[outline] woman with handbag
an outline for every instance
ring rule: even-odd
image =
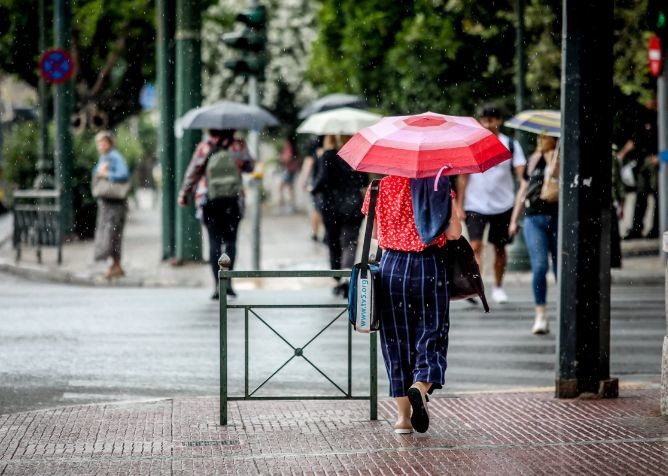
[[[546,310],[548,259],[548,254],[551,255],[552,269],[556,279],[557,273],[558,194],[558,159],[557,138],[541,134],[538,140],[539,144],[535,153],[528,159],[528,164],[518,190],[509,228],[509,233],[512,237],[519,232],[519,217],[524,212],[523,232],[530,259],[532,271],[532,283],[535,305],[535,317],[532,334],[547,334],[549,330],[549,323]]]
[[[108,279],[123,277],[125,273],[121,266],[121,248],[122,236],[127,210],[127,196],[129,189],[129,171],[124,158],[114,147],[114,137],[110,131],[101,131],[95,137],[96,146],[100,157],[93,171],[93,196],[97,198],[97,214],[95,234],[95,261],[111,259],[111,264],[104,276]]]
[[[390,396],[395,397],[397,408],[397,420],[394,427],[396,433],[425,432],[428,428],[427,395],[442,387],[446,368],[449,324],[449,302],[444,254],[441,250],[447,240],[455,240],[461,236],[460,218],[453,207],[448,177],[440,177],[438,184],[438,191],[434,191],[434,179],[412,179],[388,175],[380,181],[375,210],[374,230],[383,253],[380,265],[380,274],[382,295],[380,331],[381,347],[390,384]],[[370,194],[369,188],[362,209],[364,214],[369,214]]]

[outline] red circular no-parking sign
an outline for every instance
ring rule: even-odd
[[[656,35],[651,35],[648,45],[648,61],[650,72],[652,76],[657,77],[661,74],[662,70],[662,48],[660,38]]]
[[[57,84],[65,82],[71,78],[74,72],[74,65],[73,60],[69,52],[63,49],[57,48],[52,48],[47,50],[41,55],[39,64],[40,68],[40,74],[47,82]]]

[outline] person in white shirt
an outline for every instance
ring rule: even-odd
[[[495,253],[494,266],[495,285],[492,291],[492,299],[498,303],[504,303],[509,300],[503,288],[503,281],[507,260],[505,247],[512,239],[508,232],[515,196],[515,177],[521,181],[527,161],[519,143],[500,132],[502,117],[500,109],[492,105],[487,105],[480,108],[479,121],[487,129],[497,135],[498,139],[512,152],[512,158],[482,173],[459,176],[457,182],[457,206],[460,217],[464,217],[468,232],[469,239],[479,265],[482,271],[483,236],[485,229],[489,224],[488,242],[494,246]]]

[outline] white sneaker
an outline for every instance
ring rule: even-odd
[[[508,302],[508,297],[506,293],[503,288],[499,287],[494,287],[492,291],[492,298],[494,302],[499,303],[504,303]]]
[[[541,335],[549,333],[549,324],[548,319],[546,314],[536,314],[535,321],[531,332],[535,335]]]

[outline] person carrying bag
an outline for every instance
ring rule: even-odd
[[[448,177],[438,179],[438,191],[434,191],[434,178],[412,179],[396,176],[387,176],[378,183],[378,195],[373,211],[371,206],[375,185],[373,181],[367,192],[362,210],[371,221],[372,213],[379,245],[384,250],[379,265],[379,289],[380,318],[379,335],[390,386],[390,396],[396,399],[397,410],[396,433],[426,432],[429,426],[429,415],[427,409],[427,394],[443,386],[446,367],[449,324],[449,301],[444,256],[441,249],[448,240],[457,240],[461,235],[461,226],[458,214],[453,210]]]

